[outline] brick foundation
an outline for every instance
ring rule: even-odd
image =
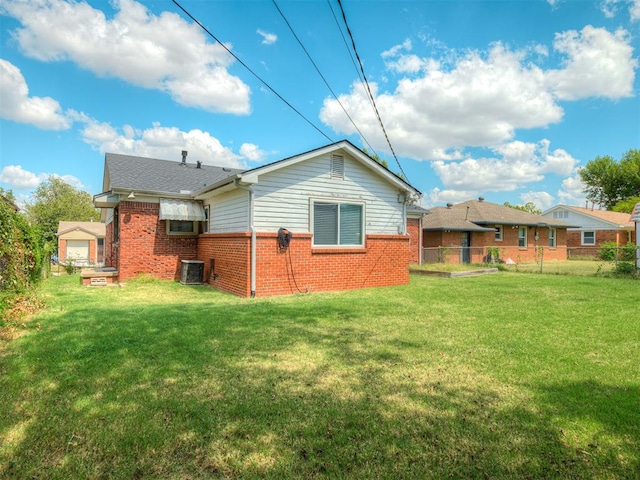
[[[278,249],[277,233],[256,233],[256,297],[308,292],[331,291],[406,284],[409,280],[410,238],[405,235],[367,235],[365,248],[358,249],[346,248],[311,248],[312,234],[295,234],[287,251]],[[233,234],[204,234],[199,237],[198,258],[205,262],[205,280],[218,289],[241,296],[251,295],[250,274],[250,259],[251,237],[249,232]]]

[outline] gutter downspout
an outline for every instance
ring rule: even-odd
[[[256,231],[254,225],[254,192],[252,186],[240,185],[239,179],[235,179],[234,182],[235,186],[240,189],[249,192],[249,227],[251,232],[250,259],[250,298],[255,298],[256,292]]]

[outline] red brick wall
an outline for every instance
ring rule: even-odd
[[[500,251],[500,258],[504,260],[510,258],[516,262],[532,262],[537,260],[536,245],[544,247],[544,260],[567,260],[567,254],[566,244],[567,238],[567,229],[556,229],[556,248],[548,248],[548,241],[549,228],[527,228],[527,248],[518,248],[518,228],[512,228],[508,226],[503,226],[503,241],[496,241],[494,232],[471,232],[471,263],[482,263],[487,253],[487,247],[497,247]],[[423,244],[424,248],[449,247],[446,257],[446,263],[459,263],[461,259],[460,251],[454,247],[460,247],[462,232],[458,231],[429,231],[424,233]],[[438,253],[434,251],[424,255],[426,261],[435,261]],[[535,236],[536,230],[539,235],[539,239],[536,243]]]
[[[181,260],[195,260],[197,256],[198,237],[191,235],[166,235],[166,221],[159,220],[159,203],[129,202],[120,202],[118,212],[120,228],[118,255],[118,261],[119,280],[124,281],[143,273],[157,278],[171,280],[180,278]]]
[[[409,282],[410,238],[405,235],[367,235],[365,248],[311,249],[312,234],[294,234],[288,250],[279,250],[276,233],[256,233],[256,296],[278,295],[305,292],[332,291],[405,284]],[[199,236],[198,259],[205,261],[205,277],[209,283],[224,291],[243,296],[250,296],[250,233],[232,234],[204,234]],[[214,275],[209,271],[212,259],[215,263]]]
[[[59,250],[58,254],[59,262],[64,263],[66,260],[67,243],[66,239],[59,239]]]
[[[595,230],[595,246],[599,246],[605,242],[616,242],[623,246],[628,243],[628,235],[627,231],[611,230]],[[582,247],[582,237],[580,231],[567,231],[567,247]],[[632,243],[635,243],[635,235],[632,231]]]
[[[410,240],[410,263],[420,264],[420,249],[421,251],[420,236],[421,223],[420,219],[414,218],[408,218],[407,221],[407,232],[409,236]]]
[[[223,291],[245,297],[250,295],[250,247],[251,237],[250,233],[233,233],[231,234],[201,234],[198,239],[197,259],[204,261],[204,281]]]
[[[118,262],[117,249],[114,243],[114,223],[112,222],[106,225],[104,245],[104,257],[105,266],[110,267],[118,268]]]

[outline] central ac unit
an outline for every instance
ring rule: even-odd
[[[187,285],[197,285],[203,283],[204,263],[203,261],[195,260],[182,260],[181,265],[181,270],[180,283]]]

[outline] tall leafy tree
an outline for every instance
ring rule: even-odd
[[[12,190],[11,189],[7,190],[6,190],[1,187],[0,188],[0,196],[5,198],[8,202],[14,204],[16,203],[16,199],[14,194]]]
[[[613,206],[612,211],[617,212],[623,213],[627,213],[631,214],[636,204],[640,203],[640,196],[632,196],[618,202]]]
[[[57,243],[56,236],[58,225],[61,220],[68,221],[99,221],[100,213],[93,205],[91,194],[77,189],[60,178],[51,176],[37,187],[30,203],[26,204],[25,209],[27,217],[32,225],[38,229],[43,240],[50,248]]]
[[[525,203],[525,205],[514,205],[510,204],[507,200],[503,205],[507,207],[527,212],[527,213],[538,214],[538,215],[542,213],[542,210],[538,208],[537,207],[534,203],[530,201]]]
[[[628,198],[640,195],[640,150],[633,149],[626,152],[619,162],[609,156],[599,156],[587,163],[580,171],[580,176],[585,186],[584,192],[589,200],[610,210],[619,202]]]

